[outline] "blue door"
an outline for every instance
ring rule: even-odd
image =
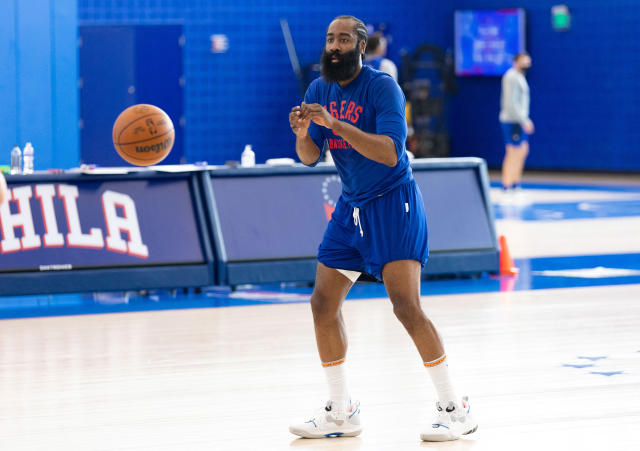
[[[164,110],[172,119],[176,133],[174,147],[162,164],[177,164],[183,162],[184,149],[183,112],[183,66],[182,51],[183,33],[182,26],[168,25],[141,26],[81,26],[79,43],[81,158],[81,163],[105,166],[129,166],[114,150],[111,135],[113,124],[120,112],[132,105],[142,103],[153,104]]]

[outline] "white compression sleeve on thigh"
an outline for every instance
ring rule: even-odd
[[[346,277],[352,282],[355,283],[361,274],[361,272],[351,270],[337,269],[337,271],[344,275]]]

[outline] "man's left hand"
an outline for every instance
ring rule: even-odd
[[[315,123],[330,129],[332,129],[335,123],[336,119],[324,108],[320,104],[314,103],[316,104],[304,104],[300,110],[302,118],[309,118]]]

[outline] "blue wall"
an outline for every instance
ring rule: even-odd
[[[75,166],[78,160],[77,58],[76,54],[77,0],[4,0],[2,4],[2,12],[5,19],[0,30],[0,104],[3,108],[0,123],[0,165],[8,164],[11,147],[17,143],[22,149],[26,141],[31,141],[35,149],[35,169]]]
[[[78,134],[77,48],[76,43],[78,21],[83,24],[182,24],[185,31],[184,65],[185,83],[185,155],[188,162],[205,160],[214,164],[238,158],[245,143],[253,144],[258,160],[294,155],[294,141],[286,117],[290,108],[299,101],[298,85],[289,61],[278,21],[287,17],[302,64],[317,62],[326,25],[336,14],[353,14],[371,23],[388,22],[393,39],[389,56],[399,64],[401,48],[411,51],[420,43],[427,42],[453,48],[453,10],[522,6],[527,12],[527,42],[535,64],[528,79],[532,88],[532,116],[537,130],[532,139],[528,167],[566,169],[640,170],[640,155],[635,146],[640,140],[639,116],[640,40],[637,36],[637,25],[640,21],[640,3],[636,0],[575,0],[567,3],[572,13],[572,29],[566,33],[553,32],[550,21],[551,0],[517,0],[514,4],[498,0],[409,1],[363,0],[308,3],[295,0],[206,0],[3,0],[4,22],[0,30],[0,103],[3,113],[0,122],[0,143],[6,150],[0,164],[8,163],[10,146],[32,140],[36,148],[37,168],[75,166],[79,163]],[[499,78],[458,78],[460,93],[452,99],[449,118],[453,156],[481,156],[492,166],[500,166],[503,150],[497,119],[499,104]],[[227,53],[210,53],[212,34],[227,34],[230,46]]]
[[[185,157],[190,162],[206,160],[210,163],[223,163],[227,160],[238,160],[245,144],[252,143],[258,162],[273,157],[294,157],[294,138],[289,128],[287,116],[290,109],[300,101],[297,80],[292,71],[279,22],[281,18],[287,18],[301,63],[315,63],[319,58],[324,41],[325,30],[332,18],[341,14],[353,14],[371,23],[388,22],[395,43],[411,48],[420,43],[435,39],[437,31],[433,24],[440,20],[432,9],[440,9],[436,0],[415,3],[411,1],[390,2],[385,0],[353,0],[346,5],[343,1],[332,0],[310,3],[293,0],[274,1],[222,0],[201,1],[191,0],[182,1],[162,0],[155,1],[79,0],[79,14],[81,25],[184,23],[186,42],[184,51],[185,95]],[[225,53],[211,53],[211,34],[226,34],[229,40],[229,50]],[[392,44],[389,49],[391,57],[399,62],[400,45]]]
[[[454,0],[445,15],[447,27],[442,44],[453,48],[453,9],[489,9],[516,5],[525,9],[527,14],[527,48],[532,57],[533,67],[528,78],[532,93],[531,114],[537,131],[531,139],[531,152],[527,162],[527,167],[542,168],[604,170],[640,170],[640,152],[637,145],[640,140],[640,41],[638,34],[640,19],[640,3],[636,0],[592,0],[566,1],[572,16],[571,30],[567,32],[557,32],[552,29],[550,11],[552,5],[563,2],[544,0],[520,0],[510,3],[499,0]],[[453,99],[450,126],[452,133],[452,155],[457,156],[475,155],[487,159],[490,166],[499,166],[504,153],[498,123],[500,78],[458,78],[460,93]]]

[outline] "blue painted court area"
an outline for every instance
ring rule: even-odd
[[[570,202],[547,204],[533,204],[520,206],[518,214],[520,220],[528,221],[545,220],[586,219],[640,216],[640,200],[623,200],[621,201],[592,201]],[[513,206],[498,205],[494,207],[494,215],[496,219],[503,219],[513,217]]]
[[[241,286],[232,291],[227,287],[211,287],[202,291],[162,290],[150,292],[98,293],[4,297],[0,298],[0,318],[14,318],[127,312],[192,308],[206,308],[308,302],[313,287],[290,284],[271,284],[259,286]],[[516,259],[514,265],[520,269],[516,277],[498,277],[487,274],[464,278],[441,278],[422,281],[422,295],[433,295],[475,293],[518,290],[533,290],[553,288],[629,284],[640,284],[640,253],[570,256]],[[522,205],[506,205],[496,202],[494,209],[498,220],[506,216],[524,221],[632,217],[640,217],[640,198],[620,200],[616,195],[633,196],[640,193],[639,187],[604,187],[531,184],[524,186],[524,193],[530,201]],[[598,200],[579,200],[575,202],[535,202],[540,189],[544,192],[542,198],[547,199],[552,191],[585,190],[600,193]],[[351,291],[348,300],[387,297],[382,283],[358,282]],[[589,362],[578,362],[570,365],[583,365]],[[609,193],[612,199],[606,199]]]
[[[527,182],[522,184],[522,188],[526,190],[547,190],[556,191],[560,190],[577,191],[605,191],[615,193],[640,193],[640,186],[634,185],[617,185],[603,183],[603,184],[566,183],[554,183],[532,182]],[[500,182],[496,181],[490,181],[490,188],[501,188],[502,186]]]
[[[227,287],[212,287],[199,292],[177,290],[173,291],[156,291],[148,293],[126,292],[49,295],[4,297],[0,299],[0,319],[14,318],[109,313],[195,308],[207,308],[308,302],[312,291],[312,287],[289,284],[272,284],[257,286],[239,286],[234,292]],[[514,260],[520,271],[516,277],[505,277],[483,274],[478,277],[460,278],[443,278],[423,281],[421,291],[424,296],[433,295],[474,293],[504,291],[628,284],[640,284],[640,254],[622,254],[618,255],[603,255],[524,259]],[[370,282],[359,282],[351,289],[348,300],[387,297],[383,284]]]
[[[533,184],[523,184],[523,190],[512,193],[501,193],[499,201],[494,203],[493,209],[495,219],[518,219],[524,221],[609,218],[640,216],[640,187],[634,186],[601,186],[554,184]],[[500,188],[500,184],[494,183],[490,186],[496,189]],[[547,201],[539,201],[540,197]],[[569,201],[565,198],[574,198]]]

